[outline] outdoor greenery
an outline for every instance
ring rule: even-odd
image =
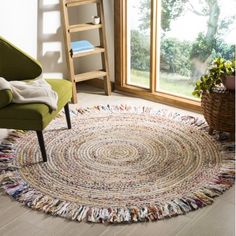
[[[149,71],[150,69],[150,43],[146,36],[144,35],[143,35],[136,30],[132,30],[131,33],[131,68],[142,71]]]
[[[166,73],[172,74],[172,83],[176,83],[174,81],[179,75],[188,77],[187,82],[189,89],[188,95],[192,97],[191,92],[195,83],[203,75],[202,68],[199,68],[199,63],[206,66],[216,57],[222,57],[227,60],[231,60],[234,58],[235,46],[229,44],[224,41],[224,34],[229,31],[230,25],[234,22],[236,17],[232,17],[221,19],[220,16],[220,9],[219,0],[198,0],[198,7],[192,3],[192,0],[162,0],[161,19],[161,34],[160,57],[160,70],[161,74]],[[135,71],[150,71],[150,0],[140,0],[139,8],[140,22],[138,30],[131,30],[131,69]],[[208,21],[205,30],[199,33],[195,41],[182,41],[172,37],[168,37],[168,33],[171,29],[171,22],[175,20],[182,15],[186,13],[186,11],[190,11],[194,14],[207,17]],[[164,84],[171,84],[167,81],[161,81],[161,89]],[[166,78],[161,76],[161,80],[166,80]],[[168,87],[168,91],[172,90]]]
[[[161,73],[161,76],[165,79],[159,80],[161,89],[169,92],[175,94],[180,94],[184,96],[190,97],[192,93],[193,87],[188,78],[184,76],[181,76],[177,74],[171,75],[167,73]],[[141,86],[147,88],[149,87],[149,79],[150,73],[145,71],[133,70],[131,70],[131,83],[135,85]],[[176,84],[176,77],[178,81]]]
[[[160,49],[161,53],[161,59],[164,58],[165,62],[165,64],[169,66],[169,67],[164,68],[163,66],[161,71],[165,71],[171,73],[177,73],[181,75],[188,76],[190,76],[191,66],[189,62],[189,56],[191,49],[192,44],[186,41],[181,42],[176,39],[172,38],[167,38],[162,40]]]

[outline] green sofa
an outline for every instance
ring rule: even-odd
[[[51,86],[53,90],[57,92],[58,96],[58,106],[57,110],[52,112],[50,108],[46,105],[41,103],[17,104],[11,103],[12,95],[11,91],[5,90],[0,90],[0,128],[27,130],[32,130],[36,131],[42,155],[43,161],[46,162],[47,158],[43,135],[43,130],[64,106],[68,128],[70,129],[71,125],[69,109],[69,102],[71,101],[72,93],[72,85],[70,81],[59,79],[48,79],[47,81]],[[42,71],[41,65],[34,59],[0,36],[0,76],[9,81],[18,80],[31,80],[41,75]]]

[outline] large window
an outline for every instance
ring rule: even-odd
[[[128,3],[127,12],[127,27],[128,57],[129,55],[128,62],[128,66],[127,83],[132,85],[139,86],[146,88],[150,88],[150,45],[151,41],[150,36],[151,31],[150,26],[151,18],[150,20],[151,4],[151,0],[140,1],[134,0],[127,1],[127,5]]]
[[[234,43],[236,32],[236,13],[231,9],[236,9],[236,0],[227,0],[227,4],[222,0],[115,0],[116,22],[116,31],[119,41],[117,47],[117,67],[116,72],[118,89],[137,94],[141,96],[195,109],[199,109],[199,102],[191,95],[196,81],[206,70],[209,63],[214,57],[221,56],[227,59],[233,59],[235,51]],[[118,70],[125,70],[122,73]]]

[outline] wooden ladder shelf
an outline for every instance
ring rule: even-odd
[[[79,82],[97,78],[104,78],[104,88],[106,96],[111,94],[111,86],[109,78],[109,68],[107,52],[107,44],[105,30],[104,13],[103,0],[61,0],[62,19],[64,31],[65,45],[66,55],[69,71],[69,78],[73,85],[73,93],[72,102],[77,104],[77,98],[76,83]],[[71,34],[89,30],[93,30],[98,28],[99,32],[100,42],[100,46],[95,47],[95,49],[91,51],[83,52],[72,55],[71,50]],[[97,10],[97,14],[100,18],[100,24],[94,24],[90,22],[82,24],[70,25],[69,20],[69,8],[76,7],[87,4],[96,4]],[[87,56],[99,54],[101,54],[102,64],[102,69],[79,74],[75,74],[74,61],[76,59]]]

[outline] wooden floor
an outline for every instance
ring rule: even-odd
[[[153,223],[141,223],[126,225],[112,225],[92,224],[73,222],[64,219],[43,214],[24,207],[11,199],[3,193],[0,193],[0,236],[51,236],[134,236],[188,236],[235,236],[235,188],[233,188],[215,200],[214,204],[186,215],[160,221]],[[100,104],[122,104],[145,105],[156,107],[166,107],[166,106],[130,97],[123,96],[115,93],[110,97],[104,96],[102,91],[88,87],[82,86],[78,96],[79,106],[88,106]],[[0,139],[5,133],[4,131],[0,131]]]

